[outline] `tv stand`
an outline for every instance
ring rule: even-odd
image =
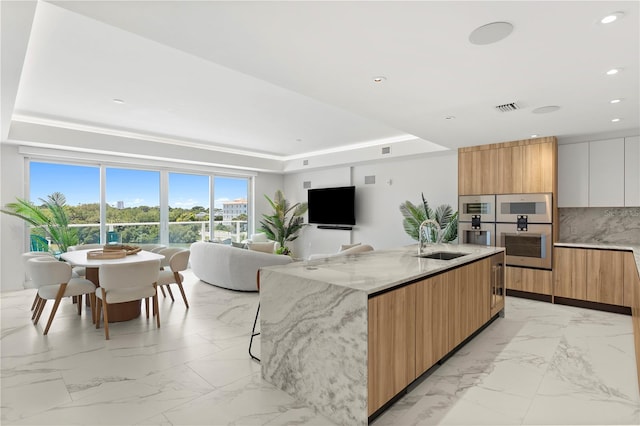
[[[318,225],[317,228],[320,229],[342,230],[351,230],[354,228],[351,226],[347,226],[329,225]]]

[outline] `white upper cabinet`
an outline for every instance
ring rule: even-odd
[[[640,136],[630,137],[570,144],[558,144],[558,207],[640,207]]]
[[[624,152],[625,148],[624,138],[606,140],[591,142],[589,144],[589,206],[594,207],[624,207],[625,181],[625,156]]]
[[[558,145],[558,207],[587,207],[589,204],[589,142]]]
[[[632,207],[636,207],[640,206],[640,136],[631,137],[625,138],[625,206]]]

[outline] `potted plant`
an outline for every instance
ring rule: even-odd
[[[4,213],[20,218],[36,228],[34,234],[42,234],[50,239],[52,243],[56,245],[59,252],[66,252],[68,247],[78,243],[78,237],[77,230],[69,227],[68,217],[65,210],[66,198],[62,193],[56,192],[47,196],[47,200],[40,198],[43,206],[37,206],[28,200],[16,198],[16,202],[8,203],[5,209],[0,210]]]
[[[439,224],[440,229],[433,227],[425,228],[427,235],[425,240],[431,242],[451,242],[457,238],[458,230],[458,211],[454,212],[450,205],[446,204],[442,204],[434,210],[430,208],[422,192],[422,204],[415,205],[409,201],[406,201],[400,205],[400,210],[404,218],[403,225],[405,232],[415,240],[419,242],[419,232],[420,224],[429,219],[435,220]]]
[[[303,223],[303,216],[306,212],[308,208],[307,202],[291,204],[286,199],[282,191],[277,190],[272,201],[266,194],[265,197],[273,209],[273,214],[263,214],[263,219],[260,223],[261,227],[261,231],[265,233],[269,239],[276,241],[281,245],[276,253],[290,255],[291,251],[286,244],[297,239],[301,230],[306,224]]]

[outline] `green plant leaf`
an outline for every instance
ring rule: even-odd
[[[434,210],[431,209],[423,194],[421,194],[421,199],[422,203],[415,205],[410,201],[406,201],[400,205],[399,209],[403,217],[403,229],[414,240],[419,241],[419,228],[421,223],[427,219],[434,219],[440,226],[440,231],[433,226],[425,227],[426,236],[426,240],[433,242],[437,241],[439,232],[442,236],[440,241],[445,242],[449,242],[457,239],[458,225],[458,213],[453,211],[450,205],[443,204],[439,206]]]

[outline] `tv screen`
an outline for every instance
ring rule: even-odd
[[[328,225],[355,225],[355,186],[341,187],[312,189],[308,190],[308,219],[309,223],[323,224]]]

